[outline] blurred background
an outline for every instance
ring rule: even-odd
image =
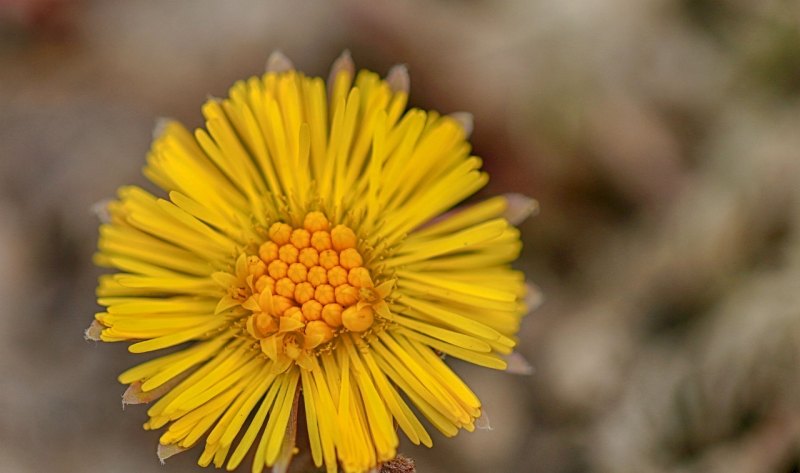
[[[327,2],[245,1],[0,0],[0,315],[0,472],[194,472],[198,451],[185,452],[160,467],[154,451],[159,433],[141,431],[146,409],[131,405],[122,413],[116,374],[139,361],[122,346],[84,342],[83,333],[96,309],[93,292],[98,271],[91,264],[98,226],[90,207],[126,183],[145,183],[140,172],[157,117],[174,117],[193,127],[201,125],[200,105],[208,95],[223,96],[234,80],[261,73],[269,52],[279,48],[308,74],[323,75],[342,50],[349,47],[358,66],[384,72],[394,63],[406,63],[411,71],[411,104],[444,112],[471,111],[475,116],[474,148],[493,178],[481,196],[517,191],[539,199],[542,213],[522,224],[525,249],[519,265],[544,292],[545,303],[524,322],[518,349],[536,369],[532,376],[516,376],[454,363],[482,399],[492,427],[446,441],[437,435],[433,451],[404,444],[402,452],[416,460],[419,472],[647,473],[652,472],[797,473],[800,456],[800,17],[800,2],[784,0],[501,0],[373,2],[349,0]]]

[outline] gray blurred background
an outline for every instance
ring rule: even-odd
[[[0,0],[0,472],[195,472],[196,450],[171,458],[163,468],[154,455],[158,433],[141,431],[145,408],[131,405],[122,413],[116,374],[139,360],[122,346],[84,342],[82,333],[96,310],[93,292],[98,271],[90,265],[98,225],[89,208],[124,184],[145,182],[140,174],[156,118],[168,116],[199,127],[201,102],[209,95],[223,96],[234,80],[260,73],[271,50],[280,49],[308,74],[324,75],[336,55],[349,47],[358,65],[384,73],[394,63],[409,64],[412,105],[446,112],[469,110],[475,115],[474,149],[494,178],[482,195],[514,191],[538,198],[543,211],[522,226],[525,249],[519,265],[543,291],[547,302],[523,323],[519,348],[536,369],[535,375],[522,377],[456,364],[483,400],[492,427],[446,441],[437,435],[433,451],[406,445],[401,450],[417,460],[418,472],[646,473],[651,472],[797,473],[800,435],[800,2],[773,0],[503,0],[374,2],[343,0],[329,2]]]

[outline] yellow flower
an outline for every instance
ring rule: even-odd
[[[499,197],[442,215],[486,184],[479,157],[471,156],[464,119],[414,109],[406,111],[408,80],[404,67],[395,67],[386,81],[368,70],[355,74],[348,54],[336,61],[328,83],[298,73],[282,55],[273,55],[267,74],[234,84],[227,99],[208,101],[202,108],[207,126],[192,133],[176,122],[166,123],[154,142],[143,172],[169,196],[161,199],[138,187],[125,187],[108,207],[110,220],[101,226],[96,263],[119,271],[99,278],[98,301],[106,310],[97,314],[88,336],[106,341],[134,341],[128,351],[138,353],[174,348],[167,353],[121,373],[120,382],[131,385],[125,395],[126,402],[153,402],[145,429],[167,428],[160,439],[161,457],[204,443],[198,464],[235,469],[251,449],[256,452],[252,471],[284,471],[295,452],[296,429],[306,429],[312,462],[328,471],[365,472],[396,456],[399,428],[414,444],[432,445],[431,437],[411,406],[447,437],[474,428],[482,407],[477,397],[442,360],[444,354],[490,368],[505,369],[525,307],[524,275],[508,267],[520,251],[519,232],[507,221],[509,198]],[[306,426],[298,426],[298,409],[304,409]]]

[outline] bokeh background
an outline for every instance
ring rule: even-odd
[[[98,271],[91,265],[97,222],[90,208],[125,183],[144,183],[140,171],[157,117],[174,117],[193,127],[201,125],[199,107],[208,95],[222,96],[234,80],[260,73],[270,52],[280,48],[305,72],[322,76],[342,49],[350,48],[358,66],[384,72],[394,63],[406,63],[411,71],[411,100],[414,106],[475,114],[474,148],[494,177],[483,195],[520,191],[539,200],[542,212],[522,225],[525,248],[519,265],[544,292],[545,303],[524,322],[518,349],[536,369],[532,376],[517,376],[456,364],[484,401],[490,427],[446,441],[437,435],[433,451],[406,445],[401,450],[416,459],[419,472],[647,473],[652,472],[797,473],[800,453],[800,2],[785,0],[486,0],[293,2],[289,1],[0,0],[0,472],[196,472],[194,451],[171,458],[161,467],[154,452],[158,434],[140,430],[146,416],[141,405],[121,410],[116,374],[137,361],[122,346],[84,342],[83,331],[96,311],[93,290]]]

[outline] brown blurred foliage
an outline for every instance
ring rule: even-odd
[[[259,73],[270,51],[281,48],[305,72],[322,75],[342,49],[349,48],[359,66],[385,72],[394,63],[409,64],[413,105],[448,112],[467,110],[475,115],[474,149],[494,178],[483,196],[515,190],[539,199],[542,213],[522,226],[526,247],[519,265],[543,290],[546,301],[522,326],[519,349],[537,369],[533,376],[517,377],[454,363],[483,399],[490,427],[449,440],[436,436],[434,450],[404,446],[420,472],[766,473],[798,471],[800,432],[800,63],[800,3],[782,0],[608,0],[500,0],[376,2],[342,0],[331,2],[237,1],[0,0],[0,329],[0,471],[17,472],[65,471],[98,472],[195,471],[196,452],[183,453],[159,467],[154,451],[158,433],[141,431],[145,410],[134,406],[121,413],[115,374],[139,360],[121,347],[83,342],[82,333],[95,310],[93,289],[98,272],[91,263],[97,223],[89,208],[126,183],[145,183],[139,172],[156,117],[169,116],[199,127],[199,106],[207,95],[223,95],[234,80]]]

